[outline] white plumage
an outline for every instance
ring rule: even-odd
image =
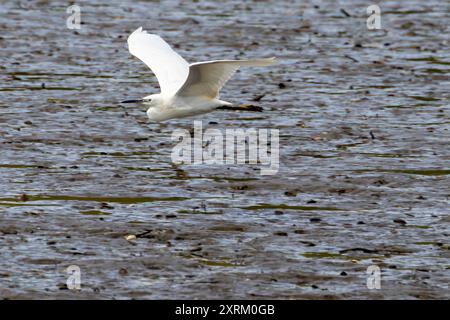
[[[268,66],[275,62],[275,58],[248,60],[218,60],[189,64],[178,54],[158,35],[149,34],[140,27],[128,37],[128,44],[130,53],[145,63],[153,72],[157,78],[161,89],[161,93],[147,96],[140,100],[129,100],[123,102],[142,102],[150,106],[146,113],[151,121],[159,121],[196,115],[212,111],[219,107],[232,106],[228,102],[219,100],[219,91],[237,70],[242,66]]]

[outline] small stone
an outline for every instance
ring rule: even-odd
[[[61,283],[58,285],[58,289],[61,290],[68,290],[67,284],[65,283]]]
[[[136,236],[134,235],[126,235],[125,238],[125,240],[130,241],[136,240]]]
[[[354,226],[352,224],[348,223],[344,223],[343,226],[347,228],[351,228]]]
[[[406,225],[407,224],[405,220],[401,219],[394,219],[393,221],[396,223],[403,225]]]
[[[118,274],[119,272],[119,275],[123,276],[127,276],[128,274],[128,270],[124,268],[120,268]]]
[[[26,194],[22,194],[19,196],[19,200],[21,201],[25,201],[24,202],[29,200],[29,196]]]
[[[143,137],[139,138],[135,138],[134,141],[136,142],[140,142],[148,140],[148,138],[146,137]]]
[[[232,187],[232,189],[237,190],[246,190],[250,188],[246,185],[241,185],[243,186],[236,186]]]
[[[347,276],[347,273],[344,271],[343,271],[339,274],[342,276]]]
[[[18,234],[18,231],[14,228],[10,228],[7,227],[0,229],[0,233],[4,234],[5,235],[14,235]]]
[[[313,243],[308,241],[301,241],[299,242],[307,246],[312,247],[313,247],[317,245]]]
[[[266,95],[264,94],[260,94],[262,95],[259,95],[253,98],[252,100],[258,102]]]
[[[107,203],[101,203],[100,208],[103,209],[113,209],[115,208]]]
[[[323,221],[319,218],[310,218],[310,222],[315,223]]]

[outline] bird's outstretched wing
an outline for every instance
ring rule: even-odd
[[[219,91],[238,69],[242,66],[252,66],[256,67],[272,65],[275,61],[275,57],[271,57],[273,58],[248,60],[222,60],[194,63],[189,66],[189,74],[185,82],[181,88],[177,93],[178,96],[204,96],[210,98],[217,98]]]
[[[145,31],[140,27],[131,34],[128,38],[128,44],[130,53],[145,63],[150,68],[157,78],[163,95],[171,95],[176,93],[186,81],[189,73],[189,64],[179,55],[160,37],[158,35],[150,34]]]

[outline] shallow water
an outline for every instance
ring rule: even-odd
[[[81,30],[66,29],[66,1],[9,1],[0,3],[1,58],[0,75],[0,298],[23,298],[261,298],[330,299],[353,298],[449,298],[448,281],[450,273],[449,153],[449,5],[444,1],[386,1],[381,4],[382,31],[366,30],[366,1],[248,2],[228,1],[219,5],[213,2],[137,1],[128,3],[105,1],[81,1]],[[174,120],[161,124],[148,123],[144,108],[118,105],[118,101],[158,92],[156,80],[146,66],[130,55],[125,44],[128,34],[141,25],[165,38],[188,61],[276,56],[280,63],[268,69],[243,69],[223,89],[221,98],[230,102],[258,104],[266,110],[262,113],[218,112],[199,117],[208,128],[272,128],[280,130],[280,170],[275,176],[261,176],[257,165],[173,165],[171,133],[176,128],[192,128],[193,119]],[[79,265],[82,276],[81,291],[66,290],[67,266]],[[382,268],[381,290],[368,290],[366,268],[372,265]],[[251,101],[264,94],[260,102]],[[136,240],[124,239],[135,234]]]

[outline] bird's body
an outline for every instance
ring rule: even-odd
[[[147,115],[150,120],[158,122],[174,118],[180,118],[198,115],[210,112],[222,106],[230,106],[233,104],[217,99],[212,99],[200,96],[182,97],[175,95],[171,97],[166,97],[160,94],[154,94],[143,98],[144,104],[148,105]]]
[[[148,33],[139,28],[128,37],[128,44],[130,53],[138,58],[148,65],[158,79],[161,89],[161,94],[153,94],[138,100],[129,100],[123,102],[141,102],[148,106],[147,114],[150,120],[158,122],[174,118],[180,118],[207,113],[222,107],[231,107],[231,103],[219,99],[219,91],[237,70],[240,66],[268,66],[274,62],[275,58],[248,60],[218,60],[189,64],[171,48],[163,39],[156,35]]]

